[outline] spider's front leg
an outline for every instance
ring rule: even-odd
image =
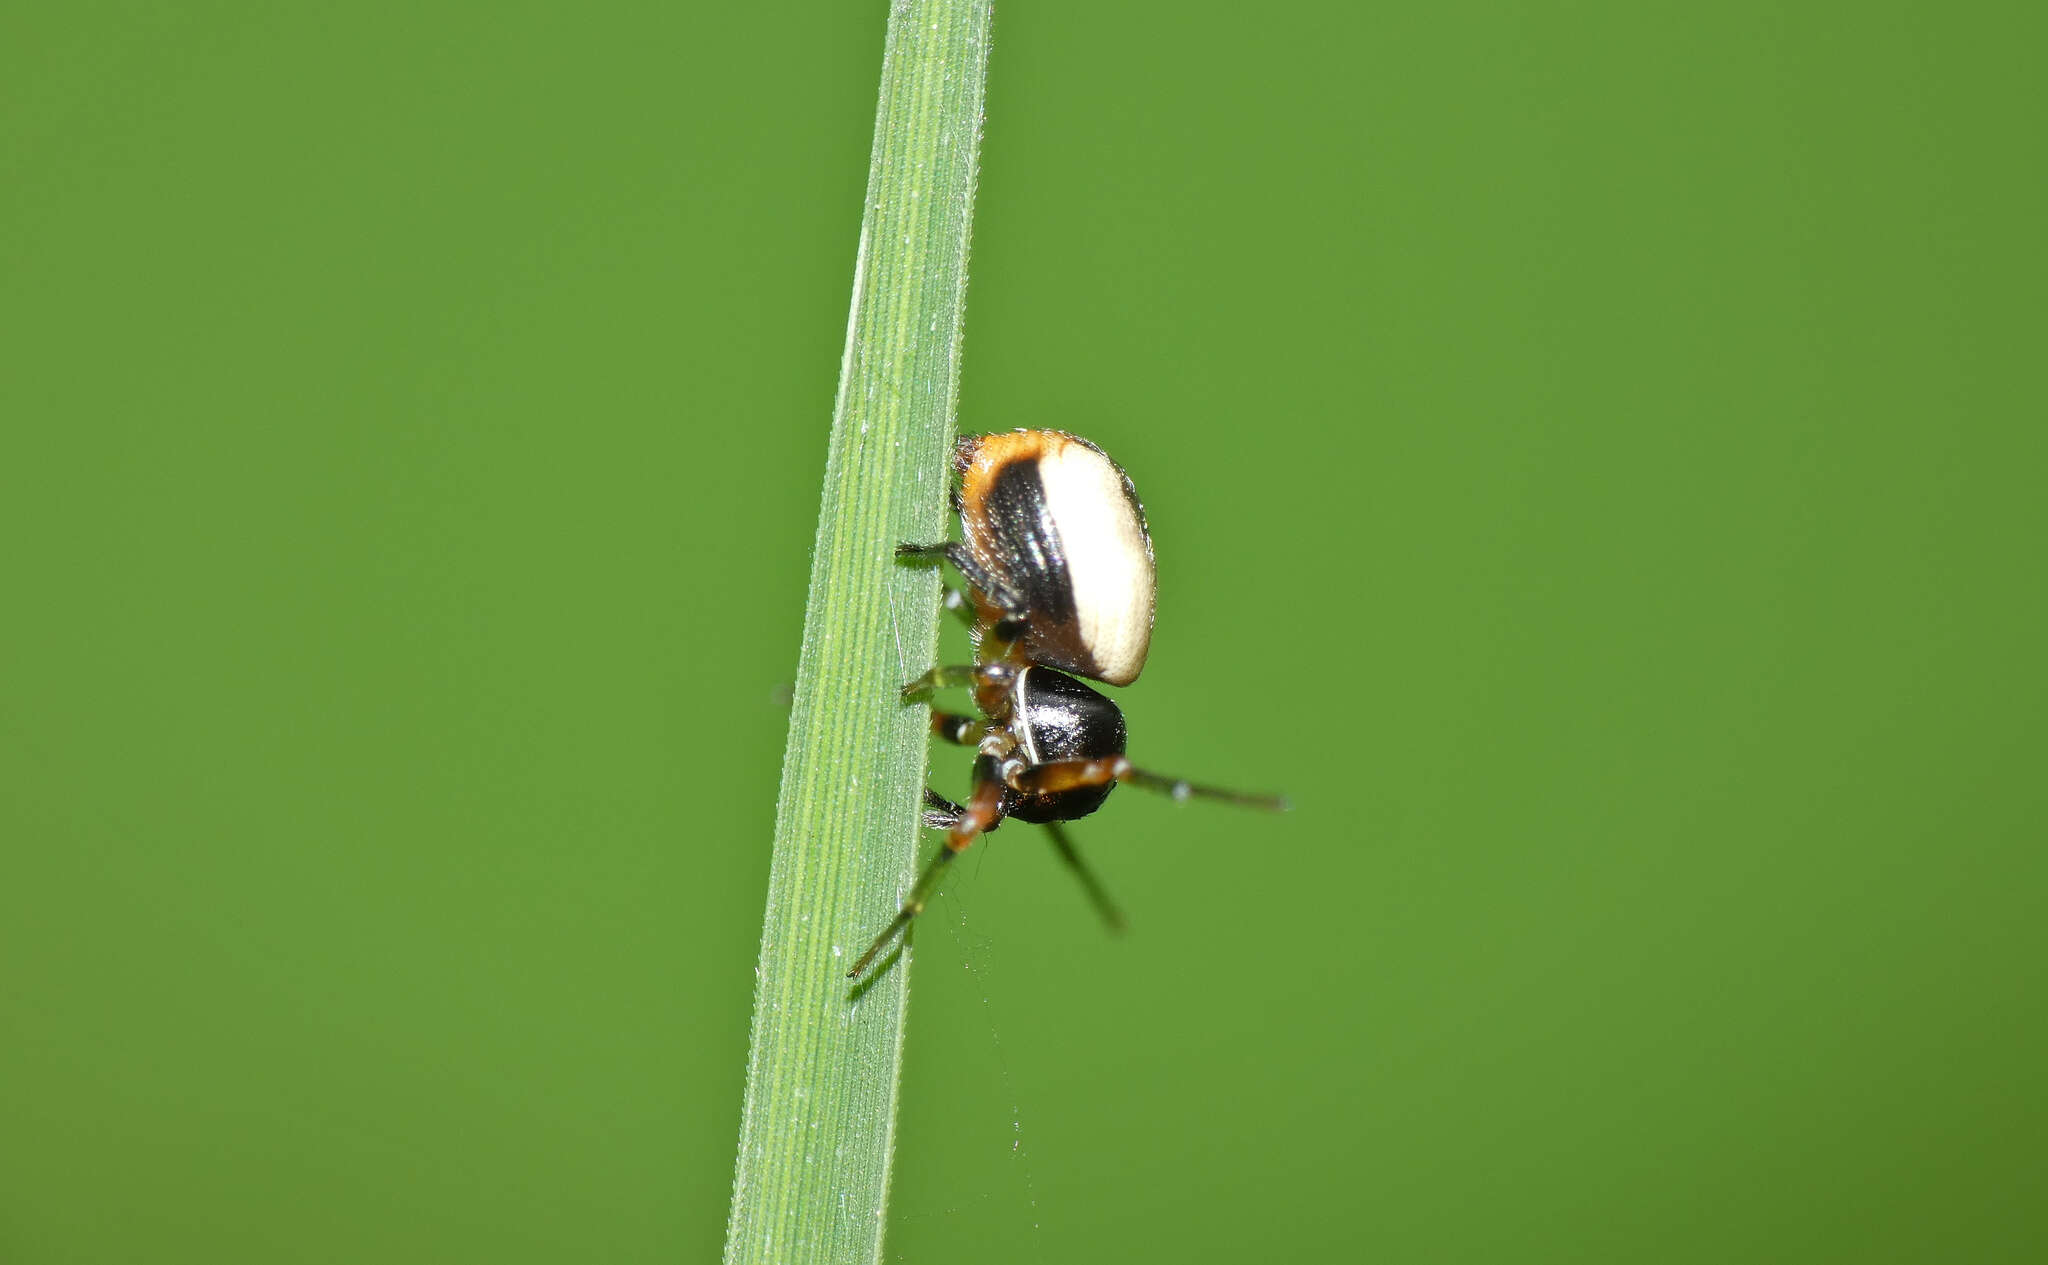
[[[999,782],[983,781],[977,784],[972,795],[948,826],[943,846],[918,879],[898,913],[847,973],[847,978],[857,978],[898,934],[906,930],[914,918],[922,912],[947,863],[970,846],[976,837],[993,828],[1001,818],[1004,787]],[[934,796],[927,792],[928,804]]]

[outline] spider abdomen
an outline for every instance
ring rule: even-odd
[[[1136,681],[1147,657],[1154,614],[1156,577],[1151,543],[1140,504],[1128,477],[1108,456],[1090,442],[1056,430],[1029,430],[961,437],[955,460],[961,475],[960,510],[968,550],[1000,591],[976,594],[990,625],[1014,614],[996,605],[1006,600],[1024,615],[1017,641],[1026,660],[1119,686]]]

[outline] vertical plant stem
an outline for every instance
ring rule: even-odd
[[[938,583],[932,572],[895,565],[894,544],[943,538],[946,475],[953,428],[970,228],[982,116],[990,11],[986,0],[897,0],[890,9],[872,157],[777,815],[736,1175],[725,1255],[726,1262],[877,1261],[881,1251],[907,994],[907,961],[879,964],[858,989],[844,977],[855,956],[892,914],[912,875],[928,743],[924,717],[898,700],[898,686],[927,667],[936,648]]]

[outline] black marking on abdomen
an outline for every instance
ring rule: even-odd
[[[1058,624],[1072,621],[1076,615],[1074,594],[1063,545],[1051,518],[1036,460],[1022,459],[1005,464],[990,479],[982,500],[993,549],[1006,563],[1015,560],[1006,579],[1025,601],[1032,616]]]

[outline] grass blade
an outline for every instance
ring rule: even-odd
[[[855,990],[843,976],[853,957],[890,915],[912,875],[927,747],[923,716],[898,702],[898,686],[928,666],[936,649],[938,584],[932,572],[896,566],[893,545],[942,538],[990,16],[984,0],[900,0],[891,6],[870,172],[778,809],[733,1199],[725,1255],[726,1262],[877,1261],[880,1256],[906,1005],[906,963],[882,964]]]

